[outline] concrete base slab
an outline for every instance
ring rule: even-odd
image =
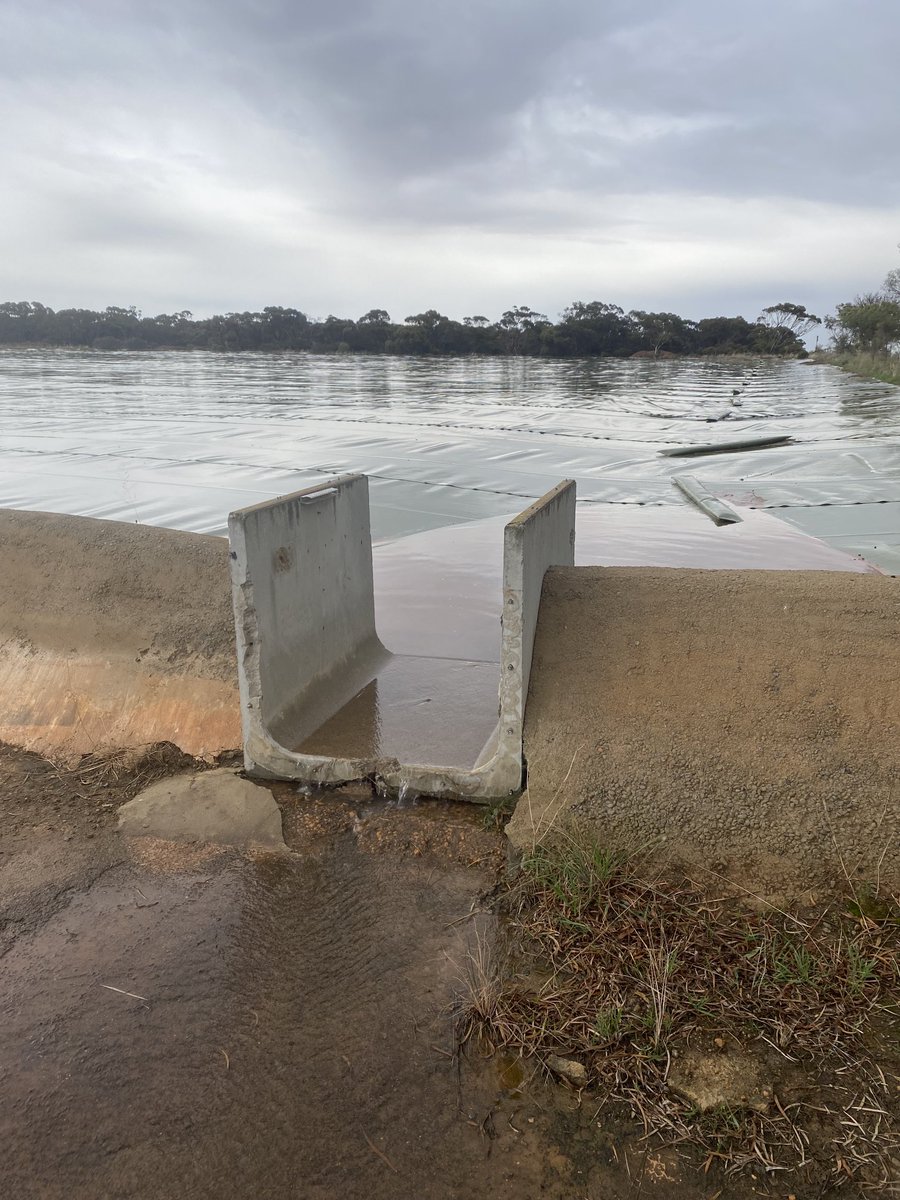
[[[287,850],[283,838],[280,812],[270,790],[239,777],[233,770],[220,769],[207,772],[170,777],[153,784],[119,809],[119,829],[128,836],[148,836],[175,841],[204,842],[247,847],[261,847],[276,851]]]
[[[394,758],[402,762],[438,762],[449,767],[472,768],[497,722],[498,663],[394,655],[374,679],[300,744],[292,744],[289,726],[280,739],[283,745],[305,754],[345,758],[355,756],[376,759]]]

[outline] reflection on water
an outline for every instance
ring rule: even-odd
[[[898,429],[898,408],[900,408],[900,390],[895,386],[875,381],[852,377],[854,385],[843,391],[840,398],[841,416],[850,423],[864,422],[871,426],[876,425],[888,435],[896,438]],[[864,431],[871,434],[871,429]]]
[[[718,456],[717,477],[843,477],[863,471],[854,453],[876,472],[900,471],[900,391],[832,368],[755,360],[652,361],[642,360],[398,359],[383,357],[178,353],[113,354],[73,351],[1,351],[0,358],[0,505],[92,515],[209,532],[223,532],[226,512],[351,470],[371,477],[374,536],[387,537],[516,511],[564,477],[577,478],[581,499],[620,504],[681,504],[669,477],[680,466],[657,455],[665,447],[774,434],[790,434],[799,445],[779,451]]]

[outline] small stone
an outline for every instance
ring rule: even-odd
[[[587,1073],[584,1065],[575,1060],[561,1058],[554,1055],[547,1055],[546,1064],[553,1073],[579,1088],[585,1087],[587,1083]]]
[[[724,1104],[734,1108],[744,1107],[763,1112],[768,1109],[771,1096],[771,1081],[765,1077],[762,1065],[750,1054],[740,1051],[728,1053],[705,1054],[697,1050],[687,1049],[677,1064],[673,1064],[668,1077],[669,1085],[703,1112]]]
[[[280,811],[270,790],[239,777],[236,771],[220,769],[213,771],[180,775],[164,779],[153,784],[119,809],[119,829],[130,837],[149,836],[173,841],[200,842],[256,847],[283,852],[287,849],[283,840]]]

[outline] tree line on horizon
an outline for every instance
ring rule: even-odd
[[[148,317],[133,307],[108,307],[104,310],[70,309],[55,310],[33,301],[0,303],[0,345],[90,348],[96,350],[184,350],[391,354],[396,355],[520,355],[558,358],[756,354],[805,356],[804,335],[823,322],[800,305],[784,302],[766,308],[755,321],[723,316],[691,321],[673,313],[631,311],[600,301],[575,301],[554,321],[524,305],[512,308],[494,322],[481,315],[454,320],[433,309],[394,322],[387,311],[374,308],[356,320],[332,316],[316,321],[297,309],[268,306],[260,312],[231,313],[198,319],[188,310]]]
[[[871,354],[878,355],[895,354],[900,348],[900,267],[888,272],[880,289],[857,296],[854,300],[838,305],[834,316],[826,318],[825,323],[831,333],[834,350],[839,354]]]

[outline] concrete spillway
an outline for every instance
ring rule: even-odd
[[[0,509],[0,739],[56,756],[73,756],[103,748],[169,740],[192,754],[210,755],[242,744],[226,540],[125,523]],[[390,656],[388,669],[360,682],[329,709],[318,692],[319,720],[294,740],[288,724],[281,728],[289,748],[322,757],[391,758],[467,770],[475,761],[496,723],[500,656],[504,530],[509,518],[493,518],[374,545],[373,553],[374,607],[378,639]],[[576,562],[865,572],[867,567],[764,514],[743,511],[743,523],[720,530],[694,510],[581,505],[577,519]]]
[[[366,777],[391,788],[439,796],[485,799],[518,793],[523,774],[522,729],[543,580],[548,567],[574,563],[575,484],[566,480],[506,524],[502,536],[502,593],[496,615],[500,625],[499,664],[477,660],[470,655],[398,654],[386,648],[376,624],[367,478],[344,476],[283,498],[231,514],[229,523],[245,767],[250,774],[328,784]],[[393,697],[386,709],[401,716],[390,728],[380,711],[379,692]],[[466,595],[449,594],[440,607],[465,606]],[[466,753],[469,732],[477,730],[483,711],[485,722]]]

